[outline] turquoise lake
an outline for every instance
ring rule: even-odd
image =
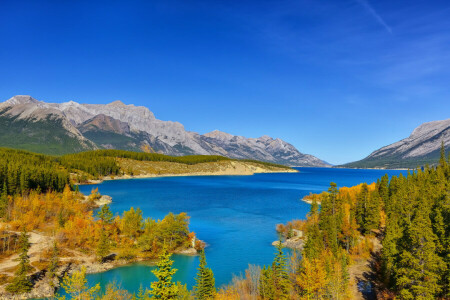
[[[93,188],[98,187],[100,193],[111,196],[113,200],[111,207],[114,213],[120,213],[133,207],[140,207],[145,217],[161,219],[169,212],[177,213],[186,212],[190,217],[190,230],[196,232],[197,237],[207,242],[206,255],[208,265],[214,272],[217,286],[230,283],[233,274],[240,274],[251,264],[262,265],[271,263],[275,248],[270,244],[278,238],[274,227],[279,223],[284,223],[293,219],[304,219],[311,206],[299,199],[311,192],[316,193],[326,190],[331,182],[336,182],[339,187],[356,185],[362,182],[371,183],[387,173],[391,176],[407,172],[395,170],[378,170],[311,168],[298,168],[299,173],[256,174],[252,176],[211,176],[169,177],[107,181],[97,185],[80,186],[80,191],[88,195]],[[155,278],[150,271],[152,267],[144,263],[139,263],[121,267],[101,273],[88,275],[88,282],[93,285],[98,282],[103,286],[112,281],[120,283],[121,287],[132,292],[137,292],[140,286],[148,287]],[[175,279],[187,284],[190,289],[195,283],[195,277],[198,265],[198,257],[174,255],[174,267],[178,269]]]

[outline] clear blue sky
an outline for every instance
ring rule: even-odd
[[[361,159],[377,148],[404,138],[422,122],[450,118],[450,1],[413,1],[376,0],[216,1],[211,0],[159,1],[40,1],[0,0],[0,101],[5,100],[16,94],[28,94],[40,100],[55,102],[107,103],[119,99],[126,103],[147,106],[159,119],[179,121],[189,130],[205,133],[215,129],[249,137],[258,137],[265,134],[286,140],[302,151],[336,164]]]

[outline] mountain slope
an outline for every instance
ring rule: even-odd
[[[50,154],[62,154],[89,150],[97,148],[94,143],[85,138],[58,110],[53,110],[41,107],[36,99],[28,96],[16,96],[0,104],[0,146],[21,149]]]
[[[18,129],[27,127],[41,131],[39,121],[45,120],[45,125],[50,123],[44,116],[51,116],[60,123],[52,122],[53,126],[63,130],[55,137],[57,141],[53,141],[48,130],[42,139],[51,141],[39,145],[39,140],[34,142],[35,147],[31,149],[27,143],[21,143],[24,149],[47,153],[60,154],[95,148],[118,149],[161,153],[174,156],[187,155],[220,155],[232,158],[247,159],[254,159],[293,166],[314,166],[327,167],[331,165],[313,156],[301,153],[294,146],[279,139],[275,139],[265,136],[258,138],[247,138],[216,131],[203,135],[185,130],[184,126],[177,122],[158,120],[148,108],[142,106],[126,105],[119,100],[105,105],[99,104],[82,104],[72,101],[64,103],[48,103],[36,100],[28,96],[15,96],[0,105],[5,110],[3,114],[14,116],[18,115],[23,122]],[[67,143],[68,147],[45,151],[46,144],[52,145],[59,141],[63,141],[67,136],[71,138],[71,142],[77,142],[81,145],[74,145]],[[5,138],[0,137],[0,146],[10,146],[11,137],[4,132]],[[28,126],[27,122],[31,122],[34,126]]]
[[[441,144],[443,140],[447,152],[450,148],[450,119],[445,120],[429,122],[421,125],[414,130],[409,137],[397,142],[374,151],[369,156],[362,160],[344,165],[344,167],[373,168],[413,168],[427,164],[436,164],[439,159]]]
[[[300,166],[306,166],[327,167],[329,164],[311,155],[303,154],[298,151],[294,146],[280,139],[274,139],[268,136],[263,136],[259,138],[247,138],[240,136],[236,136],[216,130],[215,131],[202,135],[201,139],[211,144],[215,144],[225,151],[225,154],[221,154],[229,157],[245,159],[251,157],[254,159],[265,161],[269,161],[281,164],[289,165],[294,162]]]

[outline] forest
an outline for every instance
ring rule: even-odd
[[[307,197],[313,202],[306,221],[296,220],[276,228],[287,238],[292,229],[304,230],[305,235],[305,244],[301,255],[282,259],[281,251],[271,266],[262,268],[251,266],[242,278],[236,278],[226,290],[222,290],[222,295],[228,295],[230,299],[323,299],[350,299],[354,297],[350,288],[358,282],[351,282],[350,272],[358,260],[372,259],[372,283],[376,299],[450,299],[450,166],[442,146],[439,164],[435,167],[424,167],[390,179],[385,175],[375,183],[369,185],[364,183],[354,187],[337,189],[336,184],[331,183],[327,192]]]
[[[8,284],[8,291],[18,293],[32,289],[28,275],[31,268],[48,270],[48,276],[56,276],[55,270],[70,250],[94,255],[100,263],[109,259],[110,252],[118,253],[116,259],[133,260],[159,257],[155,273],[156,280],[134,296],[112,283],[102,294],[98,286],[90,287],[86,284],[84,268],[63,277],[61,284],[74,299],[311,299],[352,299],[354,283],[351,275],[357,262],[371,260],[372,276],[371,283],[378,299],[449,299],[450,293],[450,164],[442,147],[440,160],[436,167],[424,167],[408,172],[407,176],[382,177],[375,183],[339,188],[332,182],[327,192],[308,196],[312,204],[306,220],[296,220],[276,227],[284,238],[289,238],[293,229],[302,230],[305,242],[302,252],[291,251],[288,256],[280,244],[275,250],[273,262],[265,267],[250,265],[243,275],[235,276],[229,286],[215,287],[213,271],[207,266],[202,242],[197,241],[194,246],[201,252],[201,262],[194,287],[190,292],[184,285],[171,280],[176,271],[172,268],[171,251],[190,246],[196,238],[188,229],[189,219],[186,214],[168,215],[162,220],[143,219],[141,210],[132,208],[121,215],[113,216],[107,204],[94,215],[92,208],[99,195],[95,189],[86,199],[68,184],[69,176],[61,159],[18,151],[11,153],[3,152],[2,169],[3,186],[1,195],[2,203],[1,254],[4,258],[14,252],[20,254],[20,263],[13,277],[0,279]],[[30,262],[27,253],[30,248],[26,233],[32,230],[46,231],[54,245],[37,261]],[[37,165],[42,168],[41,172],[49,177],[41,183],[33,181],[33,168]],[[22,173],[17,165],[20,160],[30,171]],[[51,170],[58,171],[59,177],[52,177]],[[14,176],[15,183],[8,176]]]
[[[95,258],[99,264],[109,261],[123,262],[156,258],[164,250],[170,253],[194,247],[197,251],[204,247],[201,241],[195,238],[195,233],[189,231],[189,218],[184,212],[177,215],[170,213],[162,220],[144,219],[140,208],[133,208],[118,215],[113,215],[107,203],[97,210],[96,202],[101,196],[95,188],[89,197],[79,193],[70,176],[73,169],[71,158],[49,156],[18,150],[0,149],[0,258],[5,259],[17,253],[19,262],[18,266],[7,269],[0,275],[0,285],[6,285],[6,291],[12,294],[26,293],[32,289],[34,282],[31,275],[43,270],[57,286],[57,269],[68,264],[83,264],[83,258]],[[113,158],[93,155],[87,155],[82,162],[94,165],[94,169],[84,168],[85,172],[92,174],[119,172]],[[31,232],[46,241],[32,261],[28,252],[32,250],[29,240]]]
[[[100,178],[104,176],[111,176],[127,174],[131,171],[121,168],[117,160],[123,158],[138,161],[167,162],[172,162],[189,165],[212,162],[233,160],[228,158],[220,156],[204,155],[195,155],[176,157],[153,153],[134,152],[119,150],[97,150],[59,156],[52,156],[32,153],[27,151],[4,148],[0,148],[0,191],[8,195],[21,194],[31,190],[39,190],[43,192],[52,191],[62,192],[65,186],[73,181],[80,181],[90,178]],[[246,162],[252,162],[268,166],[283,168],[291,168],[285,166],[264,162],[249,160],[239,160]]]

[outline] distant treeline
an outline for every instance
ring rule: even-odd
[[[121,150],[95,150],[91,151],[84,152],[62,156],[66,158],[69,157],[74,157],[78,159],[90,159],[99,157],[103,157],[124,158],[141,161],[169,162],[173,162],[187,164],[191,165],[201,163],[222,161],[225,160],[229,160],[231,159],[222,156],[212,155],[194,155],[182,156],[178,157],[155,153],[136,152]]]
[[[38,189],[44,192],[50,190],[61,192],[70,181],[70,173],[82,173],[96,177],[114,175],[119,175],[126,172],[126,170],[121,170],[116,158],[130,159],[139,161],[170,162],[192,165],[202,163],[225,161],[232,159],[215,155],[193,155],[176,157],[153,153],[146,153],[117,150],[97,150],[59,156],[52,156],[32,153],[27,151],[4,148],[0,148],[0,192],[9,195],[20,194],[28,190],[34,190]],[[241,161],[256,163],[271,167],[289,167],[270,163],[251,160],[243,160]]]

